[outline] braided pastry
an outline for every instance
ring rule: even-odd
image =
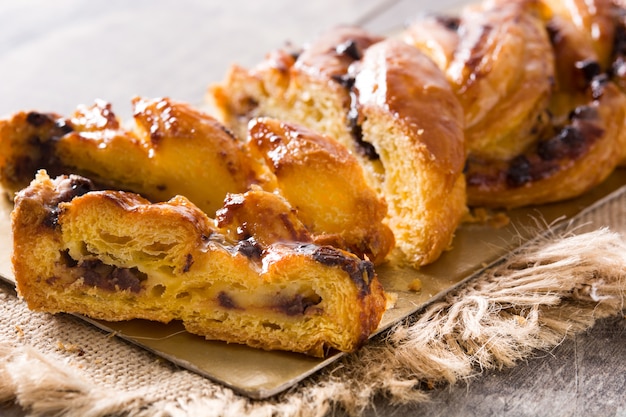
[[[626,98],[604,73],[610,60],[614,34],[614,6],[610,1],[572,2],[518,0],[514,1],[494,1],[468,6],[457,18],[431,17],[414,22],[403,35],[404,40],[429,54],[445,72],[464,109],[468,155],[466,169],[468,204],[501,207],[516,207],[564,200],[581,194],[603,181],[618,165],[626,147],[626,135],[623,128],[626,111]]]
[[[21,112],[8,119],[0,121],[0,180],[5,189],[16,191],[26,186],[38,169],[46,169],[51,175],[78,174],[92,179],[102,188],[132,191],[154,201],[164,201],[182,194],[211,217],[220,208],[229,193],[242,193],[256,186],[288,197],[291,208],[305,224],[315,241],[348,250],[377,263],[383,262],[394,245],[393,234],[383,222],[387,208],[385,204],[365,182],[363,171],[355,158],[333,140],[293,125],[260,119],[251,128],[254,139],[246,143],[237,139],[222,125],[210,116],[186,104],[167,99],[148,100],[137,98],[133,100],[136,127],[132,131],[121,126],[108,103],[98,102],[93,107],[81,107],[69,119],[53,114]]]
[[[131,130],[121,126],[109,103],[98,101],[91,107],[81,106],[68,119],[52,113],[22,112],[0,122],[0,170],[3,187],[10,191],[16,191],[28,185],[39,168],[46,168],[52,176],[64,173],[78,173],[88,177],[105,187],[135,191],[155,201],[164,201],[178,194],[185,195],[206,213],[214,213],[221,205],[228,192],[243,192],[252,185],[263,182],[262,171],[247,154],[240,143],[215,119],[196,110],[186,104],[166,99],[147,100],[136,97],[133,101],[135,127]]]
[[[294,209],[298,217],[307,227],[314,236],[315,242],[347,249],[362,257],[366,256],[376,264],[382,263],[394,244],[394,237],[390,229],[382,223],[387,213],[387,206],[367,184],[362,170],[355,157],[337,142],[298,125],[268,118],[259,118],[252,121],[249,126],[247,147],[255,158],[264,161],[273,176],[276,191],[286,199]]]
[[[551,0],[542,1],[547,7],[548,30],[553,34],[557,66],[562,89],[579,89],[592,77],[602,80],[610,79],[622,92],[626,93],[626,2],[619,0],[601,0],[585,1],[579,0],[567,2]],[[626,146],[622,152],[623,156],[621,166],[626,162]],[[580,71],[571,71],[575,67]]]
[[[234,65],[223,83],[211,87],[210,94],[225,124],[236,132],[242,132],[250,119],[261,116],[294,121],[335,138],[360,159],[371,187],[377,189],[389,206],[387,220],[403,258],[415,266],[434,262],[449,246],[454,233],[465,211],[465,183],[462,172],[465,157],[462,128],[462,110],[442,72],[419,50],[392,39],[385,40],[354,27],[339,27],[328,32],[296,54],[286,50],[272,51],[266,60],[250,71]]]
[[[68,119],[52,113],[22,112],[0,122],[0,181],[5,189],[17,193],[13,215],[14,265],[19,292],[34,310],[75,312],[109,320],[144,318],[160,321],[181,320],[189,331],[213,338],[269,349],[285,349],[321,356],[329,348],[352,352],[378,327],[386,299],[372,266],[387,261],[395,243],[401,259],[415,266],[433,263],[448,246],[468,206],[515,207],[559,201],[579,195],[603,181],[626,157],[626,14],[621,0],[494,0],[468,6],[456,17],[428,16],[415,21],[398,37],[385,39],[354,27],[334,28],[299,51],[275,50],[253,70],[234,65],[224,81],[209,91],[224,124],[190,106],[167,99],[133,99],[135,128],[124,129],[106,102],[80,108]],[[93,191],[95,185],[118,191]]]
[[[207,337],[267,349],[283,349],[322,357],[330,348],[349,352],[361,346],[378,326],[387,301],[370,262],[382,263],[394,244],[393,234],[383,222],[387,206],[365,182],[364,173],[356,158],[337,142],[296,125],[269,119],[259,119],[251,123],[248,142],[240,141],[213,118],[184,104],[165,99],[152,100],[134,99],[136,129],[123,129],[107,103],[99,102],[88,108],[80,108],[71,118],[24,111],[0,122],[0,178],[6,189],[19,190],[36,169],[45,168],[63,175],[52,181],[45,172],[40,172],[30,186],[18,191],[12,216],[14,243],[13,263],[18,292],[33,310],[77,313],[104,320],[147,319],[164,322],[180,319],[188,331]],[[89,175],[99,187],[126,191],[93,191],[93,182],[74,174]],[[154,204],[137,193],[162,203]]]
[[[385,295],[370,263],[336,248],[312,244],[304,228],[275,194],[258,190],[230,197],[240,202],[234,208],[254,204],[267,208],[252,217],[228,213],[234,205],[225,207],[221,215],[232,229],[245,227],[249,236],[246,240],[231,240],[227,229],[218,228],[203,212],[181,195],[165,203],[152,204],[136,194],[117,191],[91,191],[93,184],[80,176],[62,176],[52,181],[45,172],[40,172],[30,186],[17,194],[13,215],[14,252],[13,261],[18,290],[31,309],[50,312],[74,312],[105,320],[141,318],[163,322],[181,319],[187,331],[207,337],[267,349],[281,349],[323,356],[330,348],[349,352],[361,346],[377,327],[385,307]]]

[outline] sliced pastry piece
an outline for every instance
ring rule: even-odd
[[[348,250],[377,264],[381,263],[394,246],[394,237],[388,226],[383,222],[387,214],[387,204],[367,183],[363,171],[357,159],[342,145],[330,137],[320,135],[302,126],[270,118],[260,118],[250,121],[247,146],[252,155],[264,161],[273,175],[277,190],[290,204],[299,218],[314,237],[314,241],[319,244],[327,244]]]
[[[183,195],[212,217],[228,195],[259,188],[278,193],[286,197],[295,214],[303,221],[316,242],[337,246],[378,263],[383,262],[394,245],[393,235],[383,221],[386,214],[386,203],[365,182],[362,168],[354,157],[340,144],[331,138],[322,136],[296,125],[267,120],[261,120],[251,125],[253,141],[237,140],[225,127],[210,116],[186,104],[166,99],[147,100],[135,98],[134,130],[124,129],[112,112],[110,103],[99,102],[91,107],[80,107],[68,120],[57,115],[23,111],[0,122],[0,181],[5,188],[14,192],[26,186],[40,168],[55,174],[77,174],[91,178],[102,188],[130,191],[140,194],[154,202],[166,201],[176,195]]]
[[[388,207],[387,222],[393,232],[401,258],[416,266],[434,262],[449,247],[455,231],[465,211],[465,184],[462,171],[465,158],[462,108],[440,69],[422,52],[399,41],[382,39],[357,28],[341,27],[328,32],[296,54],[286,50],[273,51],[261,65],[249,70],[234,65],[223,83],[210,87],[210,95],[226,124],[236,132],[244,132],[250,119],[266,116],[297,123],[336,139],[357,156],[365,171],[367,183],[386,200]]]
[[[13,262],[18,292],[33,310],[52,312],[71,312],[111,321],[139,318],[164,322],[180,319],[188,331],[205,337],[267,349],[287,350],[322,356],[330,349],[352,351],[362,345],[377,327],[385,307],[385,296],[370,262],[338,249],[311,243],[297,218],[281,214],[281,205],[271,193],[257,191],[254,197],[278,215],[253,219],[267,227],[249,228],[246,240],[232,240],[230,232],[216,226],[210,218],[185,198],[178,196],[165,203],[152,204],[135,194],[118,191],[92,191],[92,184],[84,178],[72,175],[50,179],[45,172],[40,172],[30,186],[17,194],[12,219],[14,242]],[[222,214],[237,223],[237,215]],[[250,195],[241,195],[240,199],[245,202]]]
[[[223,83],[209,86],[209,99],[214,103],[222,121],[241,137],[246,137],[248,121],[256,117],[268,116],[287,121],[301,123],[312,129],[337,139],[350,149],[354,149],[356,144],[347,115],[351,104],[350,90],[346,86],[346,82],[350,82],[348,71],[351,64],[359,60],[366,48],[384,39],[357,27],[346,26],[335,28],[323,34],[300,50],[279,49],[269,52],[265,60],[252,69],[247,69],[235,64],[230,69]]]

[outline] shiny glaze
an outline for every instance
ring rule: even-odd
[[[38,169],[45,168],[53,175],[63,174],[63,168],[55,153],[56,144],[61,138],[74,130],[66,119],[55,113],[44,113],[33,111],[28,112],[18,112],[11,117],[0,121],[0,182],[6,191],[15,192],[27,186],[34,177]]]
[[[362,62],[361,69],[356,76],[355,87],[359,93],[358,101],[360,106],[387,112],[395,118],[403,127],[406,134],[417,148],[424,146],[430,155],[431,160],[448,173],[452,182],[462,172],[465,157],[462,128],[458,122],[462,117],[462,109],[453,95],[444,74],[428,57],[415,48],[399,41],[389,40],[375,45],[367,50]],[[431,117],[432,111],[437,111],[437,117]]]
[[[259,152],[272,167],[278,176],[282,168],[307,164],[307,156],[317,154],[332,160],[337,164],[348,164],[353,162],[353,158],[348,150],[333,140],[324,137],[300,125],[274,119],[264,118],[253,120],[249,125],[249,140],[254,149]]]
[[[295,68],[311,76],[327,80],[337,80],[348,73],[348,69],[353,62],[359,60],[367,48],[383,39],[357,27],[345,26],[326,32],[318,39],[307,46],[298,57],[295,63]]]
[[[94,132],[109,129],[116,130],[120,128],[120,123],[113,111],[111,103],[101,100],[96,100],[92,106],[87,106],[83,105],[79,106],[72,116],[70,122],[73,128],[82,132]]]
[[[282,197],[270,192],[259,190],[252,190],[242,194],[231,194],[226,197],[223,207],[216,214],[216,223],[224,232],[229,239],[237,242],[238,250],[252,258],[260,257],[259,251],[276,242],[311,242],[312,238],[309,232],[298,218],[295,212]]]
[[[265,161],[276,180],[276,187],[293,208],[301,222],[309,231],[314,242],[324,245],[333,245],[350,251],[362,257],[366,256],[376,263],[381,262],[394,245],[393,234],[383,222],[387,212],[387,205],[366,182],[364,172],[355,155],[337,141],[297,124],[269,118],[257,118],[250,123],[248,144],[252,154]]]
[[[237,140],[230,131],[212,117],[185,104],[165,98],[147,99],[133,98],[135,129],[126,129],[113,113],[111,103],[96,101],[92,106],[80,106],[69,118],[32,112],[19,114],[0,122],[0,147],[5,151],[0,158],[0,174],[4,185],[16,184],[15,188],[25,187],[38,169],[46,169],[52,175],[75,173],[88,177],[103,186],[137,192],[155,201],[165,201],[179,194],[185,195],[207,213],[215,213],[228,192],[243,192],[253,184],[262,183],[262,169],[247,154],[241,141]]]
[[[420,25],[412,26],[405,38],[433,55],[446,71],[457,92],[466,112],[468,151],[466,171],[469,205],[514,207],[562,200],[584,192],[604,179],[614,168],[625,145],[621,126],[625,102],[610,81],[610,56],[615,45],[619,45],[617,25],[621,18],[614,3],[608,0],[548,0],[542,1],[522,0],[510,2],[497,0],[467,7],[461,12],[459,26],[429,21],[430,26],[439,24],[442,28],[432,36],[419,32]],[[513,94],[502,88],[508,85],[520,92]],[[517,118],[525,107],[528,116],[524,119]],[[424,38],[433,42],[427,48]]]
[[[554,76],[554,63],[551,58],[552,48],[543,24],[537,2],[528,0],[510,1],[498,1],[477,3],[465,7],[452,25],[448,18],[432,17],[414,22],[403,35],[404,40],[429,54],[445,72],[464,109],[466,142],[469,154],[484,158],[504,160],[513,157],[535,140],[536,134],[533,128],[535,121],[544,110],[553,88]]]
[[[596,59],[604,70],[608,70],[610,63],[610,58],[613,53],[613,43],[616,33],[616,17],[620,16],[619,6],[612,0],[540,0],[547,7],[548,19],[562,19],[572,24],[575,28],[586,40],[582,40],[577,44],[578,48],[585,48],[585,43],[590,45]]]

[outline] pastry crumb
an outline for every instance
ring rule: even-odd
[[[66,352],[71,353],[75,353],[79,356],[84,356],[85,352],[82,348],[77,345],[73,344],[66,344],[59,340],[58,342],[57,340],[57,348]]]
[[[389,292],[385,292],[386,304],[386,310],[391,309],[395,307],[398,298],[398,294],[396,293]]]
[[[408,288],[409,290],[414,292],[418,292],[422,290],[422,281],[418,278],[416,278],[409,283]]]
[[[501,228],[505,227],[510,224],[511,219],[505,212],[501,211],[492,211],[482,207],[478,207],[472,209],[465,217],[463,220],[464,223],[477,224],[485,224],[495,228]]]

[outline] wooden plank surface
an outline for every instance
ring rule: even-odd
[[[91,103],[96,98],[108,99],[123,117],[129,117],[129,98],[135,95],[164,96],[201,104],[207,84],[220,80],[232,61],[251,66],[270,49],[289,41],[299,44],[325,29],[340,23],[361,23],[369,29],[383,33],[399,28],[413,14],[422,11],[457,7],[460,1],[444,0],[436,3],[412,0],[326,0],[309,2],[230,0],[226,2],[191,0],[173,2],[140,0],[132,1],[26,0],[0,3],[0,116],[23,108],[68,113],[79,103]],[[396,406],[379,399],[367,415],[491,416],[626,416],[626,324],[623,317],[603,321],[588,332],[567,340],[550,352],[543,352],[514,368],[478,374],[466,384],[435,390],[432,403],[416,407]],[[23,415],[23,411],[11,404],[0,409],[0,414]]]
[[[0,2],[0,116],[26,107],[68,114],[80,103],[91,104],[95,98],[111,101],[120,114],[128,116],[130,98],[136,94],[151,97],[169,96],[174,99],[201,104],[208,83],[221,81],[231,63],[236,62],[246,66],[255,64],[270,50],[289,42],[299,45],[318,33],[335,25],[359,20],[380,4],[381,0],[293,2],[277,0],[259,2],[247,0],[209,1],[195,0],[165,1],[138,0],[134,1],[112,0],[83,1],[79,0]]]
[[[375,406],[365,413],[366,417],[383,416],[419,416],[442,417],[495,416],[530,417],[535,416],[558,417],[587,417],[594,416],[621,417],[626,416],[626,369],[624,363],[626,359],[626,318],[615,317],[600,321],[588,331],[566,340],[549,352],[541,352],[512,368],[481,373],[452,387],[445,387],[432,391],[432,402],[411,407],[390,405],[383,399],[376,400]]]

